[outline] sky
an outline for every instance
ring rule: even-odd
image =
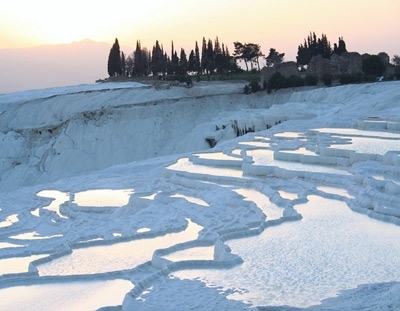
[[[329,0],[249,0],[208,0],[196,1],[176,0],[128,1],[124,0],[112,2],[85,0],[61,0],[57,1],[39,0],[0,0],[0,49],[29,47],[40,45],[68,43],[88,39],[112,44],[117,36],[121,46],[134,47],[139,39],[142,46],[151,49],[157,39],[168,52],[173,39],[175,48],[183,47],[188,55],[198,40],[200,46],[203,37],[213,39],[218,36],[220,43],[224,43],[233,53],[233,41],[257,43],[265,55],[271,47],[286,55],[284,60],[295,60],[298,45],[302,43],[310,31],[315,31],[317,35],[326,34],[332,46],[342,35],[349,51],[375,54],[385,50],[391,57],[400,52],[400,0],[338,0],[333,2]],[[133,49],[124,52],[129,55]]]

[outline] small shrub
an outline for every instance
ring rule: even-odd
[[[368,82],[376,82],[377,80],[377,76],[376,76],[373,74],[366,74],[365,77],[365,81]]]
[[[357,73],[352,74],[353,83],[361,83],[365,81],[365,75],[361,72]]]
[[[244,90],[244,94],[256,93],[257,92],[261,90],[261,87],[258,81],[254,80],[247,85],[245,85]]]
[[[322,80],[325,86],[331,86],[332,84],[333,77],[332,74],[328,73],[325,73],[324,75],[323,73]]]
[[[305,83],[304,79],[298,76],[293,75],[286,79],[286,87],[300,87],[305,85]]]
[[[339,83],[342,84],[350,84],[351,82],[351,78],[349,74],[341,74],[339,77]]]
[[[395,74],[394,74],[396,78],[396,79],[400,79],[400,66],[397,66],[395,69]]]
[[[257,92],[261,90],[261,87],[258,81],[257,81],[254,80],[250,82],[250,89],[252,93],[253,93]]]
[[[365,81],[366,80],[366,76],[362,73],[356,73],[354,74],[342,74],[339,76],[339,80],[340,84],[346,84],[361,83]],[[374,81],[375,80],[375,76],[373,76]]]
[[[277,90],[285,87],[286,85],[286,80],[284,76],[279,72],[275,72],[271,77],[268,82],[267,87],[269,93],[272,90]]]
[[[315,75],[311,74],[307,74],[305,77],[305,84],[308,86],[313,86],[317,85],[318,81],[318,77]]]

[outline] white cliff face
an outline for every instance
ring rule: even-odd
[[[308,309],[322,302],[321,310],[359,310],[366,296],[373,297],[368,310],[384,309],[398,304],[400,272],[400,208],[400,94],[399,81],[289,92],[242,94],[244,83],[199,83],[188,89],[181,87],[158,89],[136,83],[106,84],[24,92],[0,96],[0,294],[5,309],[36,310],[72,309],[81,304],[90,309],[119,305],[122,310],[181,310],[192,309],[251,310],[258,306],[287,306]],[[79,201],[87,195],[88,203]]]
[[[203,136],[215,114],[234,110],[239,106],[228,101],[231,94],[242,92],[243,84],[223,85],[211,89],[200,86],[192,89],[178,88],[157,91],[145,85],[134,83],[95,86],[72,88],[68,91],[64,90],[47,90],[32,92],[34,99],[24,98],[20,99],[12,94],[3,95],[1,99],[1,139],[0,158],[2,162],[1,178],[1,188],[5,189],[53,180],[81,173],[105,168],[113,165],[160,156],[208,148],[207,143]],[[190,134],[200,124],[202,133]]]

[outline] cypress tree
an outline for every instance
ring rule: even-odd
[[[136,44],[136,49],[134,53],[134,75],[139,76],[143,76],[144,70],[144,65],[142,52],[140,40],[138,40]]]
[[[119,43],[117,37],[110,51],[108,59],[107,67],[109,76],[112,77],[116,75],[122,75],[121,57]]]
[[[163,63],[164,61],[163,59],[164,57],[162,49],[159,44],[158,40],[156,40],[156,44],[153,47],[151,61],[152,59],[151,66],[151,72],[152,70],[154,76],[158,75],[161,71],[162,74],[164,72],[163,67],[164,67]]]
[[[199,76],[201,73],[201,65],[200,60],[201,62],[200,56],[198,44],[197,40],[195,43],[194,58],[194,70]]]
[[[194,52],[192,49],[189,55],[188,61],[188,65],[187,70],[189,72],[194,72],[195,70],[195,57]]]
[[[213,44],[210,38],[207,43],[207,48],[206,52],[208,61],[207,71],[212,74],[214,72],[215,66],[215,60],[213,48]]]
[[[201,73],[206,72],[206,70],[208,66],[207,49],[207,45],[205,37],[203,37],[202,42],[201,62]]]

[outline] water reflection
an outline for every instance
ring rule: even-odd
[[[48,256],[48,254],[44,254],[40,255],[34,255],[26,257],[17,257],[4,259],[0,259],[0,275],[4,274],[17,273],[21,273],[28,272],[28,268],[30,263],[35,260]]]
[[[47,263],[38,266],[39,275],[66,275],[89,274],[100,273],[120,270],[131,269],[152,259],[153,252],[157,249],[167,248],[173,245],[197,239],[199,231],[204,228],[190,221],[189,222],[187,229],[181,232],[175,233],[170,233],[163,236],[149,239],[143,239],[117,243],[111,245],[95,246],[73,250],[72,254],[59,258]]]
[[[74,203],[80,206],[89,206],[87,207],[96,206],[100,207],[107,206],[112,206],[119,207],[127,205],[129,201],[130,195],[135,191],[132,189],[121,189],[117,190],[107,189],[98,189],[96,190],[90,190],[79,192],[74,194],[74,199],[73,203]]]
[[[94,310],[106,306],[110,306],[121,305],[125,294],[134,286],[130,281],[118,280],[112,280],[69,282],[46,284],[23,286],[16,286],[3,289],[0,289],[1,303],[1,310],[7,310],[30,311],[47,311]]]
[[[294,207],[302,214],[303,220],[268,228],[259,236],[234,240],[226,242],[234,253],[243,257],[244,263],[227,271],[223,270],[189,270],[174,272],[173,276],[181,278],[200,279],[213,286],[221,286],[224,290],[233,289],[241,289],[229,297],[232,299],[251,302],[256,305],[307,307],[318,304],[323,299],[337,295],[340,290],[355,288],[358,284],[365,284],[394,281],[400,279],[400,227],[372,219],[365,215],[352,212],[344,202],[309,195],[309,202]]]
[[[44,206],[43,209],[45,209],[56,212],[59,217],[62,218],[68,218],[60,213],[60,208],[59,210],[60,205],[68,201],[69,199],[69,193],[67,192],[63,192],[55,190],[43,190],[39,192],[38,191],[37,196],[53,199],[51,203],[47,206]],[[35,215],[34,211],[32,213]],[[37,214],[40,215],[40,213]]]

